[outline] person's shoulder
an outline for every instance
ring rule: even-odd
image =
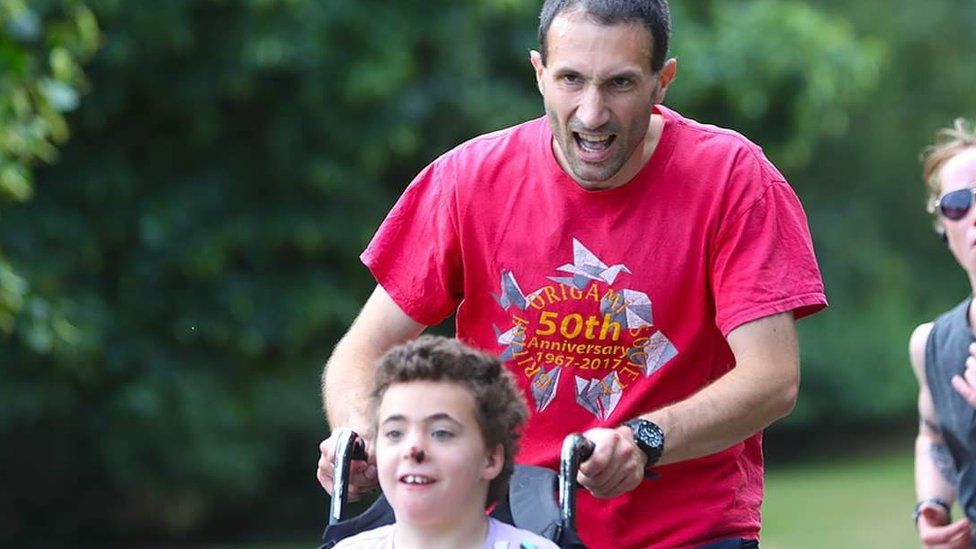
[[[663,115],[667,123],[673,124],[676,129],[680,132],[697,137],[698,140],[708,140],[728,146],[740,147],[760,151],[761,148],[736,130],[698,121],[692,118],[685,116],[674,110],[659,104],[656,109]]]
[[[495,186],[507,184],[514,178],[529,171],[530,167],[538,165],[539,156],[547,127],[545,118],[538,118],[520,124],[477,136],[462,143],[437,159],[433,164],[435,170],[455,189],[462,192],[462,196],[479,196],[478,191],[493,190]]]
[[[913,331],[909,339],[909,351],[910,361],[914,371],[920,380],[924,380],[925,374],[925,348],[935,322],[926,322],[916,327]]]
[[[335,549],[383,549],[391,546],[390,542],[392,538],[394,526],[396,526],[391,524],[372,529],[341,540],[335,547]]]
[[[520,547],[533,547],[537,549],[558,549],[558,545],[551,541],[528,530],[521,529],[509,524],[490,517],[489,519],[492,531],[489,534],[490,547],[506,547],[506,549],[520,549]],[[507,543],[507,545],[500,545],[500,543]]]
[[[456,147],[448,154],[465,157],[484,157],[496,152],[510,150],[514,147],[523,151],[532,144],[538,142],[541,132],[545,131],[547,123],[545,117],[538,117],[518,124],[479,135],[465,141]]]
[[[925,374],[926,350],[931,339],[937,348],[952,336],[953,332],[958,330],[957,325],[961,322],[968,326],[968,313],[972,297],[967,297],[951,309],[940,314],[932,321],[921,324],[914,329],[909,339],[909,355],[912,366],[920,382],[925,380]]]
[[[962,330],[968,333],[969,329],[969,310],[972,298],[968,296],[955,306],[939,315],[931,322],[931,329],[928,338],[933,340],[940,344],[944,344],[947,340],[952,339]]]
[[[766,157],[761,147],[736,130],[694,120],[660,104],[657,109],[664,116],[666,124],[670,124],[677,137],[678,153],[684,153],[699,161],[704,156],[714,155],[719,158],[735,158],[741,162],[753,162],[762,167],[771,180],[786,180]]]

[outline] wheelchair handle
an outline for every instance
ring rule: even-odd
[[[335,524],[341,520],[348,493],[350,470],[352,459],[366,460],[367,458],[364,440],[352,430],[343,428],[338,430],[334,433],[337,439],[333,465],[334,469],[333,490],[330,507],[329,520],[329,525]]]
[[[587,460],[593,453],[596,444],[578,433],[573,433],[564,438],[561,451],[559,478],[559,498],[561,527],[564,531],[569,530],[576,531],[575,526],[577,473],[579,464]]]

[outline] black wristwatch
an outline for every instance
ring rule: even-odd
[[[647,466],[649,467],[655,464],[662,457],[664,446],[664,434],[660,427],[651,421],[641,418],[636,418],[624,422],[622,425],[626,426],[632,430],[635,441],[638,447],[647,457]]]

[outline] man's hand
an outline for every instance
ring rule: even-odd
[[[357,501],[378,486],[375,457],[371,447],[367,444],[368,461],[353,460],[350,465],[349,486],[347,496],[347,501]],[[333,496],[334,482],[334,463],[337,429],[326,439],[320,443],[320,458],[318,462],[317,477],[321,485],[329,494]]]
[[[971,532],[969,519],[964,518],[950,524],[946,525],[947,517],[944,510],[937,506],[931,505],[925,505],[920,511],[918,523],[919,537],[925,549],[969,549],[971,545]]]
[[[631,429],[625,425],[614,429],[604,428],[596,428],[586,431],[583,435],[595,444],[594,452],[587,460],[580,464],[577,479],[580,485],[588,489],[595,497],[610,498],[635,489],[644,478],[647,458],[635,443]]]
[[[976,407],[976,342],[969,346],[970,355],[965,362],[965,369],[962,375],[954,375],[951,381],[953,386],[959,394],[963,396],[973,407]]]

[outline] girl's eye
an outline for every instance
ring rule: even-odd
[[[446,441],[451,439],[455,436],[453,432],[446,430],[440,429],[442,430],[436,430],[432,432],[432,439],[440,441]]]
[[[400,439],[402,435],[401,431],[397,430],[391,430],[384,433],[384,437],[388,440],[392,441],[396,441]]]

